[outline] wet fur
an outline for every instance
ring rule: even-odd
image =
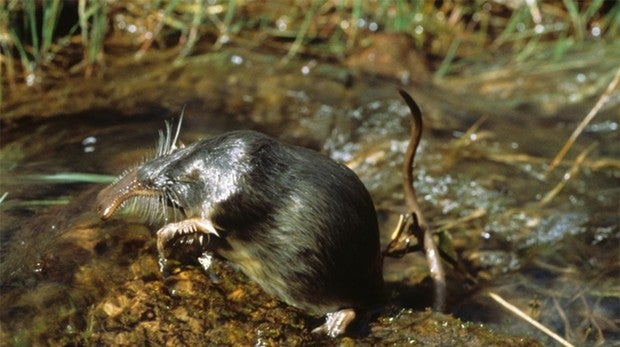
[[[138,204],[152,220],[158,218],[148,211],[162,211],[165,222],[177,219],[200,217],[211,221],[222,237],[215,242],[208,242],[205,246],[208,251],[213,251],[235,263],[267,292],[312,314],[323,314],[347,307],[364,308],[377,303],[382,297],[382,263],[376,214],[370,196],[361,182],[351,170],[316,152],[303,148],[283,144],[261,133],[250,131],[235,131],[211,138],[177,149],[169,127],[165,136],[161,136],[157,157],[130,171],[130,175],[136,175],[142,188],[157,194],[138,197]],[[105,207],[114,192],[122,189],[112,185],[107,192],[99,195],[99,205]],[[168,213],[168,206],[174,210],[175,214]],[[124,183],[122,178],[116,185]]]

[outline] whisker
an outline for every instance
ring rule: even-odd
[[[176,131],[173,139],[171,145],[170,152],[171,152],[177,149],[177,148],[176,144],[178,139],[181,127],[186,106],[184,105],[178,120],[177,125]]]
[[[176,191],[174,190],[169,189],[167,192],[172,199],[171,200],[173,201],[180,202],[179,196],[178,195]],[[179,206],[175,206],[174,211],[174,220],[176,221],[178,220],[177,211],[178,209],[179,211]]]
[[[164,155],[168,154],[172,151],[170,151],[171,147],[171,125],[169,121],[165,121],[166,134],[165,138],[165,142]]]
[[[173,137],[172,134],[173,123],[165,120],[165,130],[158,130],[158,136],[156,157],[160,157],[169,154],[173,152],[178,148],[177,143],[179,136],[181,128],[183,118],[185,110],[185,106],[184,106],[179,117]]]
[[[158,131],[158,135],[157,148],[156,157],[160,157],[160,156],[164,155],[164,134],[162,130],[160,130]]]
[[[159,207],[160,211],[158,214],[159,218],[163,219],[164,223],[168,223],[168,218],[166,202],[166,198],[165,193],[161,195],[160,195],[158,203],[159,203],[158,209]]]

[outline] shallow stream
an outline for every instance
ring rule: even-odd
[[[83,86],[84,90],[104,90],[110,103],[95,102],[61,116],[46,118],[28,117],[2,123],[0,157],[0,241],[1,340],[15,345],[100,343],[109,344],[193,344],[204,340],[214,344],[289,344],[326,342],[308,332],[318,322],[266,295],[229,264],[219,263],[206,275],[189,255],[182,258],[178,270],[164,281],[158,271],[153,233],[157,228],[123,213],[104,223],[98,219],[93,205],[95,196],[109,179],[154,153],[157,131],[186,108],[180,140],[186,143],[234,129],[257,129],[287,142],[314,148],[354,169],[371,193],[379,216],[383,244],[387,243],[404,204],[400,169],[409,134],[410,116],[392,81],[358,75],[339,68],[307,62],[274,68],[271,60],[233,50],[211,59],[196,59],[184,68],[163,68],[139,82],[127,77],[102,81],[103,86]],[[426,217],[444,237],[442,245],[458,259],[467,276],[445,264],[449,274],[449,313],[463,322],[423,310],[431,304],[431,287],[423,255],[415,253],[386,261],[384,272],[390,299],[387,308],[371,321],[368,330],[348,339],[361,344],[417,343],[423,345],[450,344],[456,341],[465,345],[527,345],[535,340],[547,346],[551,340],[494,302],[487,293],[494,292],[577,345],[620,344],[620,282],[618,204],[620,200],[619,91],[583,133],[561,166],[545,176],[548,164],[601,93],[586,92],[580,102],[564,103],[558,81],[574,92],[608,83],[612,70],[603,65],[597,71],[558,71],[554,80],[516,79],[512,90],[547,90],[548,96],[524,92],[519,101],[480,92],[494,89],[492,85],[463,88],[463,80],[405,87],[421,105],[425,119],[424,135],[415,166],[416,186]],[[564,178],[567,184],[547,204],[541,201]],[[68,102],[80,104],[79,86],[68,87]],[[571,172],[576,156],[589,148],[584,161]],[[507,336],[485,335],[488,328]],[[435,332],[434,340],[420,331]]]

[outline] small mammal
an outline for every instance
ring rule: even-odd
[[[313,330],[334,337],[343,333],[359,312],[379,304],[383,298],[382,256],[376,213],[370,195],[355,173],[348,168],[317,152],[301,147],[284,144],[266,135],[252,131],[234,131],[200,141],[179,149],[176,144],[181,121],[173,138],[169,124],[165,136],[161,132],[157,157],[128,171],[97,195],[98,213],[103,220],[110,218],[119,207],[132,198],[142,199],[140,204],[153,219],[161,218],[166,224],[156,232],[162,270],[166,265],[165,249],[168,243],[178,237],[197,235],[208,256],[216,254],[238,265],[247,276],[256,282],[268,293],[312,315],[326,315],[326,322]]]
[[[355,311],[380,303],[383,288],[382,263],[376,214],[370,195],[353,171],[321,154],[305,148],[284,144],[263,134],[252,131],[234,131],[200,141],[183,148],[177,148],[168,131],[157,157],[129,171],[97,195],[97,203],[100,217],[107,220],[128,198],[142,196],[151,200],[150,207],[163,213],[166,204],[176,209],[180,218],[156,231],[161,264],[165,266],[164,247],[177,236],[196,233],[210,235],[205,244],[206,249],[238,265],[246,275],[256,282],[268,293],[313,315],[328,315],[325,324],[313,330],[337,337],[355,317]]]

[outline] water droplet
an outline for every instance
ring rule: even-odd
[[[543,29],[545,29],[543,25],[541,24],[537,24],[534,29],[535,33],[540,34],[544,32],[545,30]]]
[[[117,15],[115,18],[117,23],[117,27],[121,30],[125,30],[127,25],[127,24],[124,20],[124,16],[122,15]]]
[[[96,137],[92,136],[87,136],[82,142],[83,145],[91,145],[96,143],[97,141]]]
[[[585,74],[581,73],[578,73],[576,76],[576,81],[580,83],[582,83],[586,81],[586,77]]]
[[[41,261],[37,261],[33,270],[36,273],[42,273],[44,271],[44,267],[42,262]]]
[[[225,44],[229,42],[230,40],[230,36],[226,34],[221,34],[223,35],[219,36],[218,40],[220,44]]]
[[[26,84],[29,86],[33,86],[36,79],[36,77],[35,75],[31,73],[26,76]]]
[[[278,30],[283,31],[287,30],[288,27],[287,22],[288,21],[286,17],[280,17],[276,22],[276,28],[277,26]]]
[[[237,55],[233,55],[232,57],[231,55],[231,62],[236,65],[241,65],[244,61],[244,60],[241,56]]]
[[[587,127],[587,131],[592,132],[599,132],[603,133],[608,132],[612,132],[617,131],[619,127],[618,123],[610,120],[609,120],[601,122],[592,124]]]

